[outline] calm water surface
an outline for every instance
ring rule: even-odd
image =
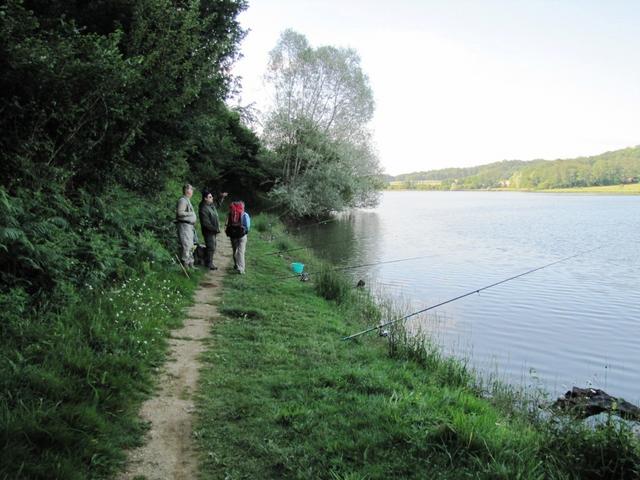
[[[495,374],[511,383],[529,385],[558,395],[574,385],[600,388],[638,404],[640,396],[640,196],[601,196],[482,192],[384,192],[379,208],[352,212],[329,224],[300,230],[299,236],[322,255],[341,265],[352,265],[423,256],[427,258],[352,270],[350,274],[415,311],[556,260],[603,245],[601,249],[539,271],[431,311],[417,322],[433,335],[446,352],[464,358],[486,375]]]

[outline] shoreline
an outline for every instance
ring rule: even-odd
[[[471,189],[459,189],[451,190],[439,189],[405,188],[384,188],[382,192],[393,191],[400,191],[404,192],[409,191],[440,192],[506,192],[529,193],[546,193],[592,195],[618,195],[631,196],[640,195],[640,184],[626,184],[622,185],[608,186],[586,187],[551,189],[525,189],[503,188]]]

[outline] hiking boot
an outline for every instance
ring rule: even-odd
[[[214,265],[212,265],[209,269],[212,271],[218,270],[218,267]]]

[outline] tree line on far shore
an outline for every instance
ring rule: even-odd
[[[546,189],[602,186],[635,183],[640,182],[640,146],[603,153],[599,155],[572,159],[520,161],[516,160],[497,162],[480,166],[464,168],[451,168],[404,174],[386,178],[387,182],[399,182],[406,188],[443,190],[500,188],[506,187],[520,189]]]

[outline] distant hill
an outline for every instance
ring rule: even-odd
[[[438,189],[442,190],[461,189],[481,189],[507,187],[521,189],[542,189],[565,188],[637,183],[640,178],[640,146],[637,146],[589,157],[582,157],[571,159],[522,161],[518,160],[509,160],[465,168],[451,168],[403,174],[395,176],[389,182],[390,188]]]

